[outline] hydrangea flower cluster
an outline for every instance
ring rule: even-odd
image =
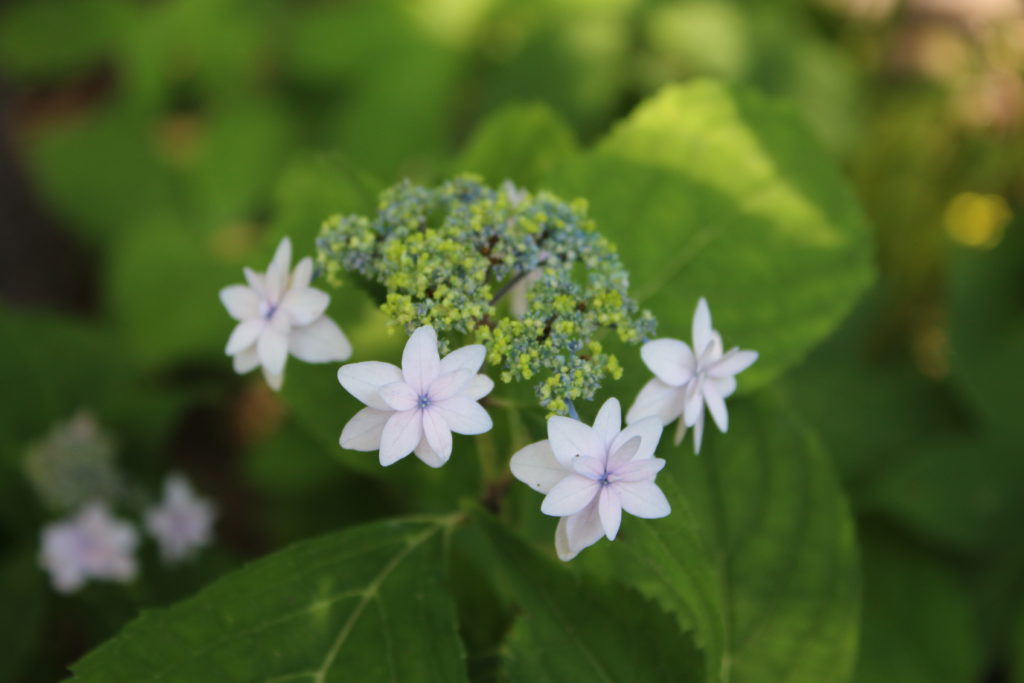
[[[571,400],[592,399],[606,376],[620,377],[620,363],[594,339],[599,331],[612,328],[623,342],[639,343],[654,333],[655,319],[628,296],[628,276],[612,244],[597,232],[583,200],[567,202],[548,192],[533,194],[507,183],[497,190],[467,174],[430,189],[404,182],[382,192],[376,216],[335,216],[324,222],[318,242],[318,260],[331,284],[339,285],[341,271],[353,271],[386,289],[382,310],[407,333],[427,324],[442,333],[468,334],[487,347],[487,361],[501,367],[501,381],[539,380],[535,386],[541,405],[556,415],[568,412]],[[499,315],[499,302],[512,288],[525,281],[530,282],[522,315]]]
[[[56,425],[46,440],[31,447],[26,454],[25,469],[41,501],[56,512],[69,513],[63,518],[45,525],[40,534],[39,563],[49,575],[54,589],[63,593],[75,592],[92,580],[130,583],[138,573],[137,551],[142,537],[133,522],[113,516],[112,508],[132,508],[139,503],[115,466],[113,441],[88,413],[80,413],[72,420]],[[210,543],[216,511],[210,502],[196,495],[190,483],[180,475],[170,475],[165,482],[163,499],[141,510],[145,529],[157,544],[162,559],[169,565],[185,560]]]

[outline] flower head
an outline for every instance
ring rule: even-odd
[[[150,535],[157,541],[162,558],[168,562],[176,562],[188,557],[200,548],[209,544],[212,538],[212,527],[215,516],[214,506],[208,501],[197,496],[187,480],[179,475],[172,475],[165,481],[163,499],[160,504],[149,509],[145,515],[145,526]]]
[[[620,403],[612,397],[602,406],[592,427],[574,419],[558,416],[548,419],[548,439],[527,446],[512,456],[511,469],[514,476],[539,492],[546,494],[541,506],[542,513],[561,518],[556,530],[556,550],[561,560],[568,561],[604,536],[614,541],[618,532],[623,510],[640,518],[661,518],[671,513],[671,506],[654,480],[666,461],[653,456],[662,432],[661,421],[653,417],[639,421],[622,430]]]
[[[65,594],[79,590],[89,579],[129,582],[136,576],[137,568],[134,553],[138,544],[138,535],[133,526],[112,517],[105,506],[99,503],[90,503],[71,518],[44,526],[41,535],[41,550],[39,560],[42,566],[50,575],[54,589]]]
[[[430,325],[414,330],[404,349],[401,368],[388,363],[373,361],[345,365],[339,369],[338,378],[343,387],[367,406],[356,414],[344,427],[340,439],[341,447],[362,451],[379,450],[380,465],[387,466],[413,453],[430,467],[440,467],[450,458],[452,447],[452,432],[467,435],[481,434],[491,429],[492,421],[478,401],[493,389],[494,383],[487,377],[478,373],[486,354],[483,345],[467,345],[440,358],[436,333]]]
[[[226,354],[233,357],[234,368],[240,375],[261,366],[267,382],[275,391],[281,388],[288,353],[303,361],[317,363],[346,360],[351,354],[351,346],[341,329],[324,314],[331,298],[324,292],[309,286],[313,271],[313,260],[305,257],[291,270],[292,247],[288,237],[281,241],[265,274],[243,269],[248,285],[232,285],[221,290],[220,297],[230,316],[239,321],[226,344]]]
[[[757,352],[734,347],[724,353],[721,335],[712,328],[711,316],[706,299],[700,298],[692,322],[693,349],[681,340],[662,338],[645,343],[641,348],[641,356],[647,366],[656,375],[642,389],[627,414],[627,424],[653,415],[659,417],[665,426],[680,417],[674,443],[679,444],[685,435],[686,428],[693,427],[695,452],[699,453],[702,440],[705,406],[722,433],[728,431],[728,414],[724,399],[735,392],[737,384],[735,376],[753,364],[758,358]]]

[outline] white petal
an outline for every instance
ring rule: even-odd
[[[469,370],[464,369],[460,369],[449,373],[442,374],[435,379],[429,386],[426,392],[434,403],[444,401],[462,392],[463,388],[472,380],[474,376]]]
[[[731,377],[749,368],[758,358],[758,354],[756,351],[744,350],[733,348],[708,368],[707,372],[710,377],[715,378]]]
[[[264,297],[266,289],[264,275],[252,270],[251,268],[245,267],[243,271],[245,278],[249,285],[260,298]]]
[[[265,287],[267,298],[274,302],[279,301],[287,286],[290,273],[290,267],[292,256],[292,249],[290,239],[286,236],[279,244],[265,274]]]
[[[256,318],[243,321],[237,324],[228,339],[225,350],[226,354],[230,356],[242,351],[251,346],[253,346],[266,326],[266,322],[261,318]]]
[[[572,560],[578,553],[572,551],[570,548],[567,531],[567,524],[568,518],[563,518],[559,519],[555,535],[555,542],[556,552],[559,559],[565,562]]]
[[[541,506],[541,513],[552,516],[569,516],[581,511],[593,500],[601,487],[597,482],[589,478],[574,473],[568,475],[552,487],[544,499]]]
[[[484,346],[480,344],[475,344],[459,348],[446,355],[440,362],[440,373],[443,374],[455,371],[461,369],[467,370],[474,375],[478,373],[486,357],[486,350]]]
[[[547,440],[543,440],[526,446],[513,455],[510,462],[510,467],[513,475],[519,480],[539,492],[547,494],[553,486],[570,473],[555,457]]]
[[[698,302],[693,318],[692,327],[693,352],[698,358],[702,355],[708,347],[712,340],[713,331],[710,311],[706,299],[702,296]]]
[[[442,467],[448,460],[448,458],[443,458],[434,451],[429,444],[425,436],[421,439],[414,452],[414,453],[422,462],[431,467],[436,469]]]
[[[736,391],[737,385],[736,377],[727,377],[723,378],[714,378],[707,380],[714,384],[720,395],[724,398],[731,396]]]
[[[492,391],[494,387],[494,382],[488,377],[479,373],[469,381],[461,390],[461,395],[472,400],[477,401],[481,399]]]
[[[669,385],[678,387],[683,385],[692,377],[695,366],[694,354],[686,343],[677,339],[662,338],[645,343],[641,348],[641,356],[644,362],[657,378]]]
[[[352,349],[350,342],[335,322],[326,316],[322,316],[310,324],[297,328],[293,328],[289,336],[289,350],[291,354],[300,360],[310,363],[323,363],[344,361],[351,357]]]
[[[642,440],[640,436],[633,436],[623,444],[619,446],[613,451],[608,459],[606,471],[610,472],[618,472],[629,463],[633,461],[639,450]],[[640,459],[641,462],[652,459],[648,456]]]
[[[594,421],[593,430],[606,449],[621,429],[621,407],[618,400],[614,398],[609,398],[601,407]]]
[[[404,381],[399,381],[383,386],[380,390],[379,395],[391,410],[398,411],[407,411],[418,407],[419,397]]]
[[[239,374],[244,374],[249,372],[259,366],[260,362],[258,353],[254,344],[236,354],[232,358],[234,371]]]
[[[573,459],[572,463],[573,469],[576,473],[596,481],[600,479],[605,475],[606,469],[604,461],[600,459],[587,456],[581,456]]]
[[[440,360],[437,347],[437,338],[434,330],[430,325],[419,328],[412,333],[404,348],[402,360],[402,370],[406,381],[417,393],[423,393],[431,383],[439,374]]]
[[[270,374],[275,375],[282,374],[288,354],[288,337],[290,326],[285,316],[275,316],[262,332],[257,343],[257,350],[259,354],[261,364]]]
[[[671,513],[671,507],[660,488],[654,482],[645,481],[641,482],[618,482],[609,486],[616,488],[623,508],[627,512],[635,516],[650,519],[664,517]]]
[[[621,523],[622,507],[616,487],[612,486],[603,487],[599,496],[598,507],[600,520],[605,534],[610,540],[615,540],[618,531]]]
[[[641,390],[625,417],[628,425],[650,416],[658,416],[665,426],[682,414],[685,394],[685,389],[681,387],[673,387],[656,378],[647,382]]]
[[[724,399],[719,395],[714,383],[709,381],[705,383],[703,391],[704,400],[711,415],[720,431],[724,433],[728,431],[728,414]]]
[[[381,466],[388,466],[412,453],[418,444],[422,435],[422,418],[419,410],[411,410],[392,414],[386,423],[382,433],[379,459]]]
[[[704,431],[704,416],[703,405],[701,405],[698,415],[693,426],[694,434],[694,444],[695,454],[699,454],[701,448],[703,431]]]
[[[381,387],[396,382],[403,381],[403,376],[401,370],[392,364],[376,361],[366,361],[342,366],[338,371],[338,379],[343,388],[359,400],[368,406],[389,411],[389,407],[379,394]]]
[[[452,451],[452,433],[444,418],[436,408],[431,408],[423,411],[423,433],[431,449],[439,456],[446,461],[450,456]]]
[[[365,452],[380,450],[382,434],[386,423],[394,412],[367,407],[362,409],[353,416],[344,427],[341,433],[339,441],[341,447],[352,450]]]
[[[698,377],[687,386],[687,391],[684,408],[684,418],[687,425],[692,426],[696,422],[698,415],[703,411],[703,393],[702,395],[704,380],[702,377]]]
[[[610,451],[614,454],[632,438],[639,436],[641,441],[634,460],[653,457],[663,431],[663,427],[659,418],[655,417],[648,417],[633,423],[620,433],[613,441]]]
[[[673,443],[677,446],[682,443],[687,431],[685,420],[681,416],[677,422],[676,430],[675,430]]]
[[[280,391],[283,385],[283,373],[270,373],[264,366],[262,373],[267,384],[274,391]]]
[[[607,450],[592,428],[577,420],[556,415],[548,420],[548,434],[552,449],[557,459],[566,467],[570,467],[572,459],[577,456],[588,456],[598,458],[603,460],[606,456]]]
[[[621,467],[616,469],[610,477],[610,481],[617,482],[622,481],[626,482],[633,481],[653,481],[657,474],[662,470],[666,463],[665,459],[657,458],[648,458],[646,459],[636,460],[627,463]]]
[[[287,313],[293,326],[298,326],[308,325],[324,314],[330,302],[330,296],[325,292],[314,288],[290,289],[281,299],[280,308]]]
[[[566,534],[570,551],[576,554],[598,541],[605,535],[599,512],[599,502],[595,499],[589,506],[579,513],[566,518]]]
[[[312,258],[307,256],[301,259],[297,264],[292,273],[289,284],[289,289],[302,289],[308,287],[311,280],[313,268],[313,262]]]
[[[490,430],[493,426],[492,420],[486,410],[476,402],[463,396],[455,396],[441,402],[434,403],[431,407],[431,411],[437,411],[443,418],[452,432],[465,435],[473,435],[482,434]]]
[[[231,317],[237,320],[243,320],[259,316],[259,309],[260,299],[257,293],[250,288],[243,285],[231,285],[220,290],[219,297]]]

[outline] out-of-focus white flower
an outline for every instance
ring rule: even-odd
[[[471,345],[460,348],[440,359],[436,333],[430,325],[414,330],[404,349],[401,368],[385,362],[370,361],[345,365],[339,369],[338,378],[343,387],[368,407],[361,410],[345,425],[340,437],[341,447],[359,451],[379,451],[380,465],[387,466],[413,453],[429,466],[440,467],[450,458],[452,447],[452,432],[467,435],[481,434],[491,429],[492,420],[478,401],[493,389],[493,381],[478,372],[487,354],[483,345]]]
[[[157,541],[162,558],[167,562],[176,562],[187,558],[200,548],[209,544],[212,539],[212,529],[215,516],[215,508],[210,502],[197,496],[187,480],[178,474],[167,477],[164,486],[164,496],[161,502],[147,511],[145,515],[145,526],[150,535]]]
[[[114,441],[100,427],[93,415],[87,412],[79,412],[69,420],[55,424],[46,437],[30,446],[25,454],[24,467],[27,476],[42,501],[55,512],[63,513],[73,510],[90,501],[111,500],[121,493],[122,481],[116,466]]]
[[[620,403],[613,398],[605,402],[591,427],[575,419],[558,416],[548,419],[548,439],[529,445],[513,455],[510,466],[515,477],[545,495],[541,508],[542,513],[560,517],[555,536],[556,551],[561,560],[568,561],[604,536],[614,541],[619,529],[623,510],[640,518],[661,518],[671,513],[671,506],[654,480],[666,461],[653,456],[662,432],[661,421],[655,417],[639,420],[622,431]]]
[[[683,341],[665,338],[653,340],[644,344],[641,349],[641,356],[647,366],[655,375],[641,390],[627,414],[627,423],[631,424],[652,415],[659,417],[665,426],[681,417],[675,436],[675,443],[680,444],[685,435],[686,428],[693,427],[695,452],[699,453],[702,440],[705,406],[722,433],[728,431],[728,414],[724,399],[735,392],[737,384],[735,376],[753,364],[758,358],[757,352],[735,347],[724,353],[721,335],[712,328],[711,316],[706,299],[700,298],[692,322],[693,349]]]
[[[284,369],[289,353],[304,362],[317,363],[347,360],[351,354],[351,345],[341,329],[324,314],[331,298],[324,292],[309,286],[313,270],[312,258],[305,257],[290,271],[292,247],[288,237],[281,241],[265,274],[246,268],[244,272],[248,285],[233,285],[220,290],[220,298],[230,316],[239,321],[226,344],[226,354],[232,356],[235,371],[241,375],[261,366],[267,382],[276,391],[282,386]]]
[[[137,532],[132,525],[112,517],[105,506],[99,503],[90,503],[69,519],[45,525],[41,533],[41,550],[39,560],[42,566],[49,574],[55,590],[64,593],[75,592],[91,579],[124,582],[132,581],[138,571],[134,554],[139,541]]]

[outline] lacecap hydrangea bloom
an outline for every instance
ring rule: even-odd
[[[533,381],[540,404],[553,414],[566,414],[572,401],[592,399],[606,376],[620,377],[620,362],[595,338],[600,331],[611,330],[623,341],[637,344],[654,333],[654,319],[628,296],[628,276],[612,244],[597,231],[583,200],[567,202],[548,192],[533,194],[508,183],[498,190],[485,186],[474,176],[461,176],[431,189],[403,182],[382,193],[375,216],[336,216],[325,221],[318,239],[318,259],[331,283],[340,284],[341,271],[351,271],[384,288],[382,307],[393,325],[408,333],[426,324],[443,334],[468,335],[486,346],[488,363],[499,367],[502,382]],[[519,295],[514,316],[501,301],[512,289],[526,283],[525,303]]]
[[[694,428],[694,449],[699,454],[703,433],[705,406],[721,432],[728,431],[728,415],[725,399],[736,391],[737,383],[735,376],[753,364],[758,358],[757,352],[734,347],[724,353],[721,335],[712,327],[711,314],[706,300],[701,297],[696,308],[692,324],[693,347],[677,339],[655,339],[644,344],[641,349],[641,358],[656,377],[644,386],[626,415],[629,424],[655,414],[666,425],[679,418],[675,439],[676,444],[681,443],[687,428]]]
[[[164,483],[163,498],[159,503],[146,511],[144,519],[145,528],[158,544],[162,559],[169,563],[178,562],[191,557],[197,550],[211,543],[216,512],[212,503],[196,495],[187,479],[179,475],[170,475]]]
[[[280,242],[265,274],[243,269],[248,285],[232,285],[221,290],[220,299],[231,317],[239,321],[230,336],[225,351],[232,357],[235,371],[242,375],[260,366],[268,384],[276,391],[282,386],[285,366],[289,353],[304,362],[319,363],[347,360],[351,354],[351,345],[341,329],[325,315],[330,299],[328,294],[310,286],[314,265],[311,257],[302,258],[291,271],[292,246],[287,237]]]
[[[484,362],[485,350],[482,345],[465,346],[440,357],[436,332],[428,325],[413,331],[404,349],[401,368],[386,362],[370,361],[343,365],[338,372],[338,379],[343,387],[367,406],[355,415],[345,426],[340,437],[341,447],[361,451],[379,451],[380,465],[388,466],[413,453],[426,464],[435,468],[444,465],[450,457],[452,449],[452,432],[467,435],[481,434],[492,429],[492,419],[478,402],[493,389],[493,381],[478,372]]]
[[[40,565],[49,573],[54,590],[64,593],[76,592],[90,580],[129,582],[137,575],[135,552],[139,542],[138,534],[132,525],[114,518],[102,503],[90,503],[69,519],[45,525],[41,533]]]
[[[548,439],[529,445],[512,456],[511,469],[515,477],[546,496],[540,509],[543,513],[560,518],[556,531],[555,540],[557,555],[564,561],[571,560],[581,551],[604,537],[615,540],[620,526],[622,510],[641,518],[661,518],[671,513],[671,506],[654,480],[666,462],[653,456],[662,432],[661,420],[653,416],[636,422],[623,430],[621,426],[621,409],[618,401],[612,397],[599,410],[592,427],[572,418],[555,416],[548,419]]]

